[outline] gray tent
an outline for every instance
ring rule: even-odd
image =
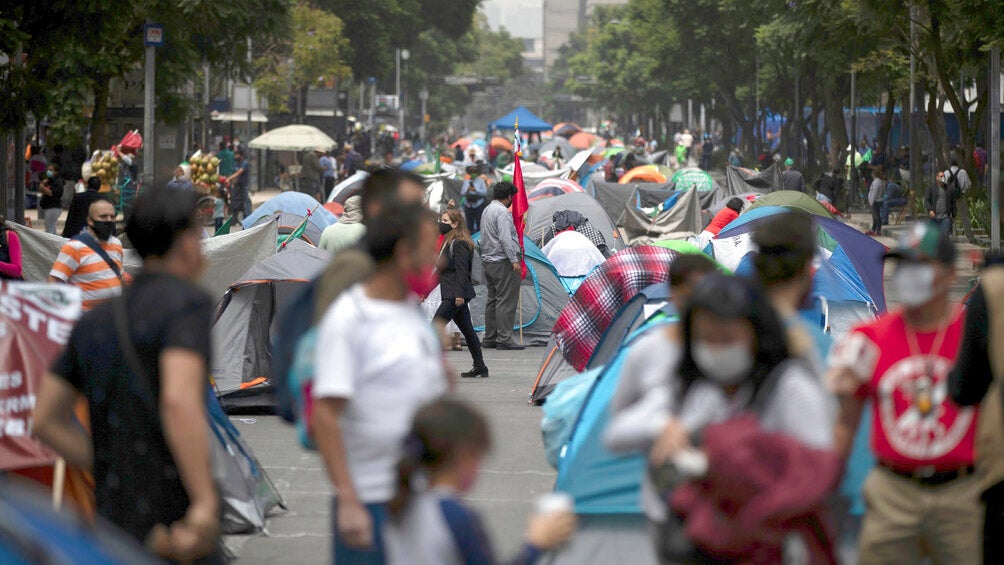
[[[631,246],[648,244],[656,241],[670,239],[683,239],[701,232],[705,224],[701,211],[699,191],[691,190],[682,191],[673,206],[652,216],[634,204],[639,201],[643,207],[650,207],[654,204],[660,204],[673,195],[674,191],[661,191],[650,189],[641,189],[626,205],[618,223],[622,227],[626,241]]]
[[[538,200],[529,203],[526,225],[526,235],[539,246],[543,247],[548,241],[553,214],[558,211],[565,210],[571,210],[579,213],[588,219],[590,224],[602,234],[611,252],[615,252],[624,249],[625,245],[614,222],[597,200],[585,193],[575,192]]]
[[[433,210],[440,213],[446,210],[450,200],[453,200],[457,207],[461,207],[463,179],[440,177],[430,177],[426,179],[426,191],[425,196],[428,207]]]
[[[270,381],[271,335],[277,314],[301,287],[320,274],[330,261],[330,254],[299,240],[293,240],[282,251],[252,267],[235,283],[230,286],[217,308],[217,317],[212,330],[213,353],[212,374],[221,403],[226,409],[243,408],[269,408],[273,406]]]

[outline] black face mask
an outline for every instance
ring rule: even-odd
[[[441,235],[445,235],[454,229],[450,224],[440,221],[438,225],[439,227],[439,231]]]
[[[93,221],[91,228],[99,240],[106,241],[114,234],[116,226],[116,222],[112,221]]]

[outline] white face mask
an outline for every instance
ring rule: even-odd
[[[697,366],[705,376],[722,385],[730,385],[739,383],[749,374],[753,366],[753,358],[748,346],[741,342],[725,346],[713,346],[697,341],[692,346],[692,355]]]
[[[934,295],[935,266],[928,264],[922,263],[900,262],[890,280],[892,290],[902,303],[907,306],[919,306],[929,301]]]

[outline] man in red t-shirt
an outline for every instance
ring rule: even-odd
[[[956,251],[951,239],[930,222],[916,224],[887,256],[897,261],[890,284],[905,308],[887,314],[875,321],[855,328],[832,353],[828,381],[842,399],[836,431],[835,445],[846,458],[865,403],[870,400],[873,417],[871,445],[878,463],[866,481],[863,492],[867,507],[860,539],[860,563],[920,563],[926,555],[934,565],[953,563],[977,563],[981,555],[980,484],[973,475],[976,408],[961,408],[947,395],[947,376],[957,357],[963,325],[963,312],[951,305],[948,293],[954,279]]]

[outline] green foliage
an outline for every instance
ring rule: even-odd
[[[269,45],[256,60],[255,86],[269,102],[269,107],[277,111],[288,110],[288,101],[291,93],[314,84],[321,84],[348,77],[351,71],[346,63],[348,40],[343,36],[344,25],[337,16],[301,2],[292,9],[290,35]]]

